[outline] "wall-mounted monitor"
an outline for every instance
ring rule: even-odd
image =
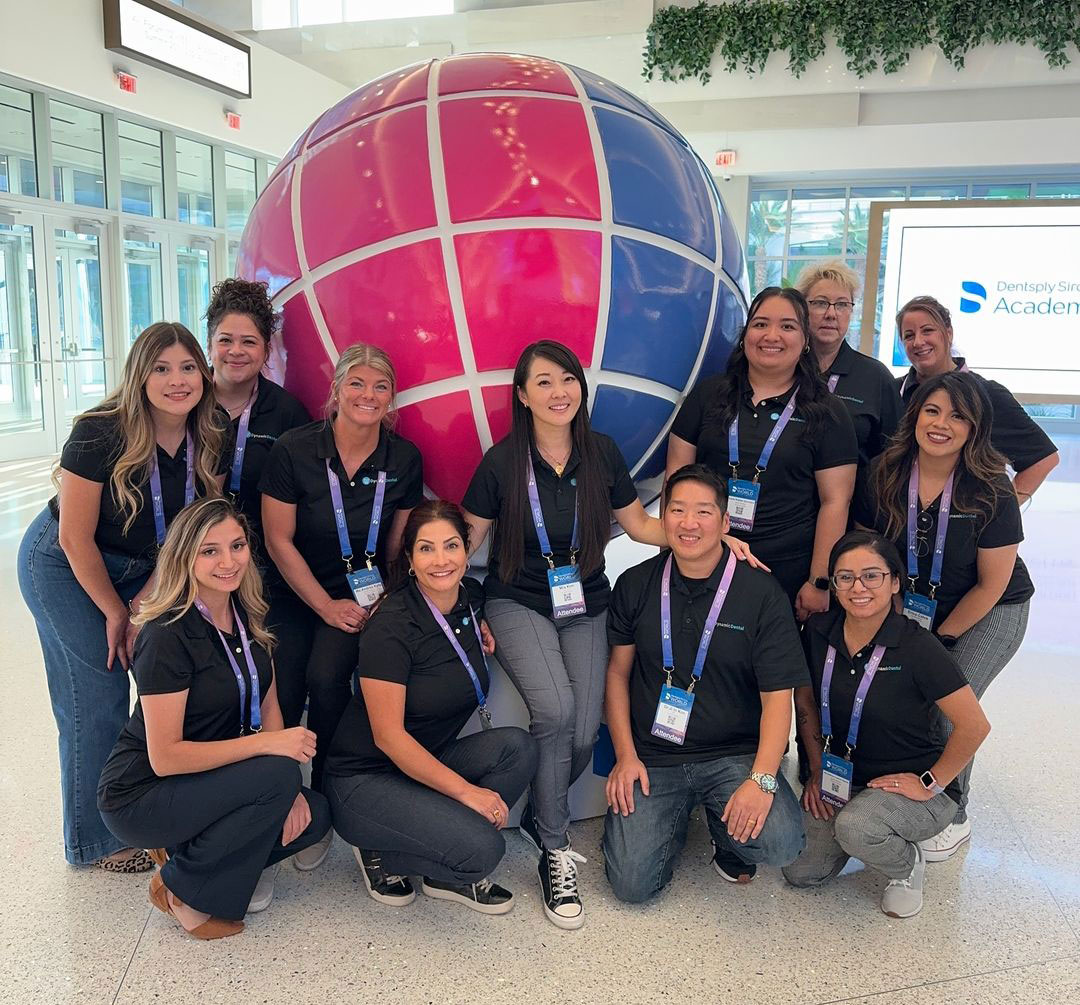
[[[105,47],[236,97],[251,98],[251,66],[250,47],[226,34],[211,28],[170,4],[153,0],[103,0]]]

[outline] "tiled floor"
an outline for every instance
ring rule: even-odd
[[[985,700],[994,730],[977,764],[973,794],[974,840],[958,858],[928,869],[926,907],[916,920],[890,921],[877,908],[883,879],[856,868],[826,890],[805,893],[787,888],[775,871],[765,871],[751,887],[727,887],[709,869],[709,845],[699,821],[671,887],[657,903],[638,908],[616,903],[603,880],[598,854],[599,820],[574,825],[575,846],[591,859],[581,870],[589,923],[579,933],[561,933],[542,919],[531,859],[514,834],[497,878],[518,893],[517,908],[505,918],[484,918],[423,897],[401,912],[378,906],[366,896],[352,856],[339,840],[323,868],[309,875],[282,868],[274,904],[235,939],[209,945],[192,941],[146,903],[146,879],[68,868],[60,855],[55,735],[33,624],[18,595],[12,563],[22,530],[48,496],[46,464],[22,462],[0,466],[0,701],[8,726],[0,735],[0,999],[10,1003],[346,1002],[445,1003],[511,1000],[545,1002],[859,1003],[863,1005],[1069,1005],[1080,1002],[1080,810],[1072,774],[1080,760],[1080,682],[1075,655],[1080,651],[1080,442],[1063,443],[1063,463],[1027,515],[1024,551],[1038,590],[1025,647]],[[621,543],[612,548],[613,565],[626,565],[631,550]]]

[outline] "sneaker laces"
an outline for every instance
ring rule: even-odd
[[[582,855],[568,847],[564,849],[548,849],[549,876],[551,881],[551,897],[556,900],[570,897],[578,897],[576,863],[584,863],[588,860]]]
[[[491,891],[493,884],[490,878],[485,878],[472,885],[478,893],[488,894]]]
[[[382,875],[384,881],[387,885],[402,884],[404,881],[404,877],[400,875],[386,873],[381,866],[381,855],[377,853],[370,853],[370,864],[369,868],[376,870]]]

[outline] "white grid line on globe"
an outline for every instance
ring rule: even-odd
[[[438,85],[440,61],[432,61],[428,77],[428,101],[426,113],[430,179],[436,215],[436,221],[442,253],[446,283],[461,360],[466,375],[476,374],[477,370],[454,245],[454,231],[450,213],[441,140],[441,125],[439,120]],[[481,389],[471,380],[467,388],[475,425],[482,451],[486,452],[494,443]]]

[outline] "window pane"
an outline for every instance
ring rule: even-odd
[[[266,177],[267,181],[272,177],[280,161],[279,159],[267,159],[266,164]]]
[[[160,131],[132,123],[118,121],[121,185],[121,208],[124,212],[157,217],[163,216],[163,170],[161,136]]]
[[[1005,199],[1026,199],[1030,197],[1030,185],[1026,183],[1019,184],[1011,183],[1007,184],[988,184],[972,186],[972,198]]]
[[[1036,192],[1036,197],[1043,198],[1080,198],[1080,179],[1045,182],[1038,182]]]
[[[791,223],[788,254],[820,258],[838,255],[843,251],[845,222],[846,194],[844,189],[805,189],[794,191],[792,200]]]
[[[178,217],[180,221],[209,227],[214,225],[214,211],[212,165],[212,148],[207,144],[176,137],[177,161]]]
[[[848,223],[847,250],[848,254],[865,255],[867,250],[867,241],[872,201],[901,201],[906,199],[906,192],[904,187],[852,187],[848,207]]]
[[[910,200],[933,200],[962,199],[967,198],[967,184],[958,185],[912,185],[910,191]]]
[[[785,189],[755,192],[750,207],[747,255],[751,257],[772,255],[777,256],[783,255],[788,210],[787,193]]]
[[[37,196],[37,190],[34,148],[34,133],[31,94],[0,84],[0,191]]]
[[[202,319],[209,304],[210,292],[209,249],[194,247],[178,247],[177,252],[177,271],[180,311],[180,321],[201,340]]]
[[[137,336],[154,322],[163,318],[161,247],[158,242],[146,242],[128,239],[124,241],[124,252],[128,309],[128,343],[133,343]]]
[[[227,228],[230,232],[238,234],[242,232],[256,197],[255,159],[229,151],[225,152],[225,177],[227,220]]]
[[[99,113],[57,101],[50,101],[50,113],[52,136],[52,153],[54,168],[54,198],[60,201],[105,208],[105,188],[102,117]]]
[[[35,263],[33,252],[33,234],[30,227],[17,225],[0,225],[0,434],[7,432],[23,432],[44,427],[40,368],[36,362],[40,353],[36,297]]]
[[[777,286],[781,284],[781,277],[783,261],[779,259],[769,260],[759,260],[748,261],[748,272],[751,296],[753,296],[768,286]]]

